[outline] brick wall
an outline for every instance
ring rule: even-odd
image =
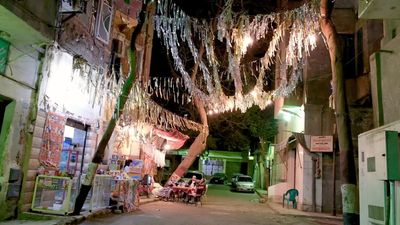
[[[33,138],[31,154],[30,158],[29,163],[26,181],[26,185],[23,187],[23,195],[21,196],[23,200],[23,204],[22,209],[23,211],[27,211],[30,209],[33,195],[35,181],[38,169],[40,165],[39,158],[39,154],[42,142],[42,137],[46,119],[46,112],[39,110],[38,113],[35,124]]]

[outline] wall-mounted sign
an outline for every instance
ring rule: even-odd
[[[311,136],[311,146],[310,151],[313,152],[333,152],[333,136]]]
[[[9,49],[10,43],[7,41],[1,38],[0,39],[0,74],[5,74],[6,67],[8,59]]]

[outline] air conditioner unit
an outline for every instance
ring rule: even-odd
[[[82,8],[84,4],[84,0],[61,0],[61,7],[60,11],[63,13],[75,12],[79,12],[82,11]]]
[[[107,3],[108,2],[104,0],[99,3],[99,8],[97,18],[96,33],[95,31],[96,38],[102,41],[107,44],[109,43],[109,39],[111,30],[112,18],[112,7]]]

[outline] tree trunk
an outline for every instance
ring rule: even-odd
[[[193,163],[198,155],[202,153],[205,149],[206,145],[206,141],[208,136],[208,127],[206,111],[205,110],[204,105],[201,100],[200,100],[196,97],[195,96],[194,103],[202,119],[202,123],[204,127],[190,147],[187,155],[174,172],[169,179],[167,183],[171,182],[175,182],[180,179]]]
[[[175,182],[180,179],[193,163],[198,155],[202,153],[205,150],[207,138],[209,133],[207,115],[204,106],[203,102],[198,97],[194,97],[194,103],[200,116],[201,121],[203,125],[203,129],[196,138],[190,147],[187,155],[183,161],[179,164],[177,168],[171,176],[166,184],[171,182]],[[196,63],[193,70],[191,77],[194,82],[197,74],[199,65]],[[200,61],[202,56],[204,53],[204,46],[201,46],[198,55]]]
[[[331,61],[332,77],[332,85],[335,111],[340,153],[340,165],[341,185],[343,212],[343,217],[344,225],[348,225],[359,224],[358,205],[358,192],[356,184],[356,176],[355,165],[351,135],[349,123],[350,120],[348,112],[348,107],[346,101],[344,76],[343,71],[342,52],[342,48],[339,42],[337,33],[331,19],[331,15],[333,10],[334,4],[334,0],[321,0],[320,10],[321,14],[320,24],[323,35],[325,36],[328,47]]]
[[[128,54],[130,65],[130,70],[129,75],[125,82],[123,86],[120,94],[117,101],[113,115],[101,139],[91,163],[89,164],[88,169],[81,186],[79,193],[76,198],[75,203],[74,210],[72,215],[79,215],[84,203],[91,188],[98,165],[102,162],[104,155],[106,147],[111,137],[118,120],[123,110],[134,82],[135,78],[136,65],[135,48],[135,43],[136,39],[141,31],[143,23],[144,14],[142,10],[139,22],[132,35],[131,40],[131,47],[128,52]],[[144,3],[141,9],[145,9],[146,5]]]
[[[150,79],[150,69],[151,65],[152,49],[153,45],[154,27],[154,16],[156,8],[156,6],[155,2],[150,2],[147,7],[147,18],[146,33],[145,42],[144,57],[144,61],[142,77],[142,87],[147,88],[147,85]]]
[[[264,139],[260,137],[260,157],[259,161],[260,167],[259,166],[260,174],[260,188],[262,189],[266,189],[269,187],[267,186],[266,173],[268,172],[266,168],[265,162],[266,158],[266,144]],[[260,172],[263,171],[262,173]]]

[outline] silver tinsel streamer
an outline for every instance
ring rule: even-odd
[[[156,125],[160,128],[168,130],[172,128],[181,129],[188,129],[196,131],[200,131],[204,128],[202,125],[195,122],[179,116],[165,109],[150,99],[150,95],[144,91],[142,89],[138,83],[135,83],[128,97],[127,105],[124,109],[121,119],[126,125],[130,125],[130,123],[148,123]]]
[[[170,0],[159,0],[155,20],[155,25],[158,36],[163,39],[165,45],[171,54],[174,61],[175,68],[181,73],[188,92],[203,99],[208,109],[212,110],[218,107],[218,111],[239,110],[243,111],[255,104],[265,108],[266,103],[275,98],[288,96],[294,89],[300,77],[301,59],[315,48],[315,43],[310,42],[309,36],[318,33],[319,26],[317,8],[315,4],[307,3],[297,9],[264,15],[251,16],[233,12],[232,7],[233,0],[228,0],[218,18],[217,25],[217,39],[226,44],[229,59],[228,76],[235,81],[235,96],[225,96],[221,89],[219,66],[218,61],[215,56],[214,35],[211,23],[204,20],[200,21],[187,15]],[[256,40],[265,38],[270,31],[273,35],[265,56],[260,61],[262,65],[259,69],[258,82],[252,93],[242,94],[242,88],[243,84],[241,79],[240,62],[247,49],[245,42],[248,35]],[[288,82],[281,82],[280,86],[273,92],[263,92],[262,85],[265,74],[262,70],[269,69],[272,64],[279,46],[285,35],[289,35],[286,52],[286,57],[284,65],[286,70],[292,67],[293,71]],[[208,94],[200,90],[192,81],[179,54],[180,42],[186,42],[195,61],[202,72]],[[199,51],[193,43],[195,37],[200,39],[205,49],[208,66],[198,56]],[[213,71],[210,75],[209,66]]]

